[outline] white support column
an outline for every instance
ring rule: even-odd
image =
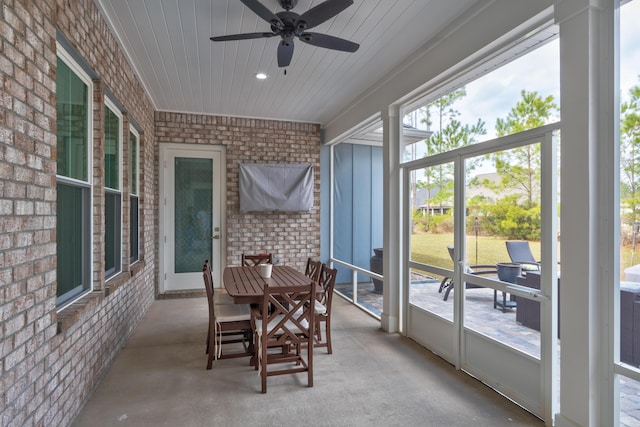
[[[555,13],[556,21],[560,26],[561,96],[561,204],[561,256],[560,315],[561,353],[560,372],[561,378],[560,411],[556,416],[556,425],[560,427],[571,426],[587,427],[605,425],[601,403],[607,396],[602,380],[603,356],[607,351],[607,341],[603,335],[601,326],[606,319],[604,312],[608,302],[602,301],[601,284],[602,260],[610,257],[606,253],[611,243],[599,244],[598,237],[603,227],[602,205],[610,201],[606,194],[612,192],[612,187],[603,184],[611,163],[601,155],[602,145],[614,143],[603,138],[603,130],[610,126],[610,117],[602,113],[604,105],[609,105],[607,89],[603,90],[603,84],[610,84],[612,77],[607,71],[607,47],[602,43],[604,15],[603,2],[595,0],[565,0],[557,2]],[[606,240],[616,240],[613,235]]]
[[[383,143],[383,204],[384,220],[383,245],[384,249],[383,268],[384,283],[383,290],[383,309],[381,317],[381,323],[382,329],[388,332],[398,332],[400,319],[399,308],[401,279],[401,256],[402,240],[401,227],[402,223],[400,201],[401,188],[400,183],[399,165],[401,125],[400,110],[398,106],[390,106],[388,112],[382,112],[384,136]]]

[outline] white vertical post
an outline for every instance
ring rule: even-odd
[[[383,256],[383,309],[381,317],[381,325],[383,330],[396,333],[399,329],[399,299],[401,280],[401,270],[402,226],[400,199],[401,190],[399,169],[401,146],[401,126],[400,109],[398,105],[392,105],[387,112],[382,111],[383,123],[383,210],[384,220],[383,245],[384,249]]]
[[[561,251],[562,273],[560,289],[560,332],[562,339],[560,370],[561,381],[560,410],[555,420],[557,426],[590,426],[610,425],[612,420],[607,413],[606,384],[603,380],[603,372],[606,368],[610,342],[602,326],[610,319],[606,312],[608,301],[601,299],[611,297],[602,290],[609,287],[606,277],[612,267],[611,256],[617,236],[604,235],[612,218],[606,217],[613,207],[603,208],[612,202],[610,196],[614,191],[611,179],[611,151],[615,145],[615,136],[608,132],[613,116],[611,101],[615,96],[613,86],[615,80],[607,63],[614,48],[601,41],[610,39],[611,29],[606,23],[609,9],[602,6],[614,1],[574,0],[556,2],[555,18],[560,27],[561,93],[561,138],[562,201],[561,224],[562,240]]]
[[[558,217],[557,213],[558,199],[558,158],[557,154],[558,146],[556,138],[549,132],[541,144],[541,231],[541,290],[543,294],[550,296],[550,300],[542,300],[540,305],[541,313],[541,348],[542,396],[541,400],[543,407],[544,419],[550,421],[558,410],[558,391],[554,384],[554,378],[559,374],[558,357],[558,306],[557,299],[558,295],[557,278]]]
[[[358,293],[357,295],[358,290],[358,286],[357,279],[358,272],[356,270],[352,270],[352,278],[353,298],[353,303],[357,305],[357,301]]]

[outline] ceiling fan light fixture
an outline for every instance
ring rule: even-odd
[[[260,80],[264,80],[267,79],[268,75],[267,74],[262,72],[259,72],[255,74],[256,79]]]

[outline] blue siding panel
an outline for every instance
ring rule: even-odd
[[[383,179],[382,147],[346,144],[340,144],[334,147],[334,256],[338,259],[348,262],[363,268],[369,269],[369,261],[373,253],[373,248],[382,247],[383,233],[382,187]],[[337,281],[341,283],[352,281],[350,271],[339,269]],[[369,280],[368,276],[359,275],[358,280],[365,281]]]

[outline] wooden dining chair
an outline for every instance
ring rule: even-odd
[[[322,263],[318,260],[319,261],[313,260],[310,256],[307,261],[307,262],[305,270],[305,275],[310,278],[315,282],[317,282],[319,274],[321,269]]]
[[[205,264],[203,268],[203,279],[207,296],[209,311],[209,318],[207,344],[207,348],[206,352],[208,355],[207,370],[211,369],[214,360],[236,357],[250,356],[252,354],[247,345],[247,341],[250,336],[251,324],[250,311],[248,306],[243,304],[221,305],[214,304],[214,292],[211,273]],[[241,342],[245,350],[243,352],[224,354],[222,352],[222,345]],[[213,350],[209,347],[213,341]]]
[[[256,266],[264,263],[273,264],[273,257],[271,253],[263,253],[255,255],[247,255],[242,252],[241,259],[241,266]]]
[[[265,282],[264,289],[262,307],[271,307],[270,311],[262,312],[259,307],[252,307],[252,321],[255,332],[255,356],[261,379],[261,393],[267,393],[267,377],[272,376],[307,372],[307,379],[308,387],[313,387],[313,345],[315,325],[315,320],[311,308],[316,298],[316,284],[310,282],[308,286],[282,286],[274,287]]]
[[[213,298],[215,305],[231,305],[235,304],[233,298],[225,292],[219,291],[221,290],[216,291],[215,287],[212,286]],[[207,273],[211,279],[211,283],[213,284],[212,272],[210,264],[208,260],[205,260],[203,267],[203,273]],[[205,354],[209,354],[210,344],[210,326],[206,336],[206,345]]]
[[[331,313],[332,299],[337,273],[337,269],[329,267],[322,262],[318,279],[319,288],[323,290],[317,296],[315,303],[315,316],[316,320],[315,329],[314,347],[327,347],[328,354],[332,354],[331,333]],[[321,323],[325,323],[325,341],[322,342]]]
[[[227,292],[220,289],[216,290],[214,286],[213,289],[214,303],[220,305],[227,304],[235,304],[234,299]],[[205,260],[203,267],[203,271],[205,270],[209,272],[210,277],[212,273],[209,261]],[[213,279],[211,279],[212,285],[213,283]]]

